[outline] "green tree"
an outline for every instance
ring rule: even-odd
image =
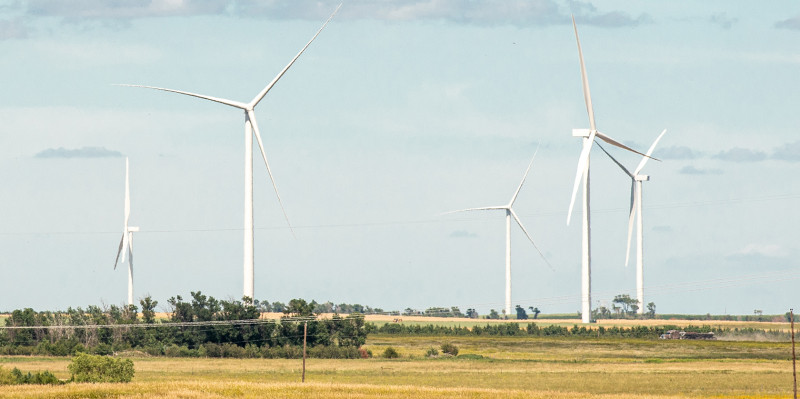
[[[495,309],[491,309],[489,315],[486,317],[489,319],[498,319],[501,317]]]
[[[639,300],[631,298],[628,294],[619,294],[621,295],[616,295],[612,302],[615,304],[619,304],[622,310],[622,314],[628,314],[635,313],[639,306]]]
[[[523,309],[520,305],[516,305],[515,309],[516,313],[516,318],[519,320],[527,320],[528,316],[524,308]]]
[[[647,305],[647,315],[652,318],[654,318],[656,314],[656,306],[654,302],[649,302]]]
[[[315,301],[308,303],[303,299],[290,299],[288,306],[282,311],[285,315],[293,317],[309,317],[314,315],[314,310],[317,305]]]
[[[542,313],[541,312],[538,308],[539,307],[531,307],[533,306],[529,307],[529,310],[533,313],[534,317],[532,318],[536,319],[538,318],[538,314]]]
[[[158,304],[158,300],[153,300],[151,296],[147,295],[139,301],[142,309],[142,315],[144,323],[149,324],[155,324],[155,309]]]

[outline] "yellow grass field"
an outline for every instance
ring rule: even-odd
[[[371,335],[366,346],[377,356],[372,359],[347,360],[309,359],[305,384],[301,384],[301,359],[230,359],[133,357],[136,373],[133,382],[126,384],[71,384],[60,386],[0,386],[0,398],[219,398],[226,397],[249,398],[633,398],[789,398],[792,392],[791,349],[789,344],[774,342],[676,341],[518,337],[414,337]],[[7,370],[16,366],[24,371],[50,370],[60,378],[68,378],[67,365],[70,359],[51,357],[0,357],[0,366]],[[425,358],[425,351],[446,342],[456,344],[465,357]],[[382,359],[378,355],[391,345],[402,355],[399,359]]]

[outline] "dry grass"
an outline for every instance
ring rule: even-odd
[[[55,387],[27,386],[2,387],[0,398],[81,398],[85,397],[146,398],[219,398],[223,397],[342,398],[380,397],[385,398],[497,398],[674,398],[681,397],[704,398],[768,398],[789,397],[791,393],[791,365],[788,345],[775,343],[660,341],[605,339],[490,337],[418,337],[370,336],[367,347],[378,353],[387,346],[396,347],[402,355],[402,359],[332,360],[312,359],[308,361],[307,384],[299,384],[301,361],[280,359],[201,359],[149,357],[135,359],[136,376],[131,384],[73,384]],[[69,358],[0,357],[0,366],[7,368],[18,367],[25,371],[51,370],[60,378],[68,378],[66,368]],[[455,358],[424,358],[424,350],[449,341],[459,346],[461,353],[483,355],[489,358],[474,360]]]

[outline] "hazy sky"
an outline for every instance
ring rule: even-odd
[[[548,268],[516,226],[512,231],[513,304],[538,307],[547,314],[580,309],[580,217],[566,227],[566,214],[581,142],[570,129],[588,127],[570,13],[578,21],[599,130],[642,150],[666,127],[666,134],[644,171],[653,179],[644,184],[646,302],[655,301],[659,313],[781,313],[798,304],[799,255],[800,140],[792,127],[800,125],[800,4],[793,2],[668,1],[559,1],[351,0],[256,109],[268,157],[296,236],[289,233],[259,154],[254,160],[256,299],[285,301],[298,297],[395,309],[452,306],[502,309],[504,294],[504,220],[502,212],[440,215],[449,210],[505,204],[513,193],[537,145],[541,147],[515,208],[554,269]],[[135,236],[135,297],[149,293],[159,301],[198,290],[221,299],[242,296],[243,118],[240,110],[180,95],[111,85],[125,83],[161,86],[247,102],[261,90],[312,36],[339,1],[142,0],[117,2],[21,0],[0,4],[0,185],[0,311],[18,308],[55,309],[92,304],[121,304],[126,298],[127,272],[112,268],[122,226],[125,156],[131,159],[132,224],[142,229]],[[624,267],[629,179],[595,147],[592,156],[593,306],[608,305],[615,294],[635,292],[635,266]],[[615,149],[612,153],[633,169],[640,158]]]

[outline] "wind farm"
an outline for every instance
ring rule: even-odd
[[[34,380],[50,369],[63,384],[44,387],[3,386],[0,397],[183,396],[394,397],[788,397],[792,393],[791,344],[798,277],[795,203],[800,196],[800,144],[789,126],[798,122],[797,39],[800,15],[793,4],[739,5],[734,9],[711,3],[637,4],[553,1],[521,3],[408,1],[364,2],[223,2],[87,2],[66,7],[26,1],[0,8],[0,68],[6,77],[0,101],[0,266],[0,381]],[[79,384],[66,365],[81,354],[133,360],[137,374],[130,383]],[[219,103],[244,113],[244,144],[241,138],[242,113],[224,112]],[[114,265],[110,265],[111,245],[119,242]]]

